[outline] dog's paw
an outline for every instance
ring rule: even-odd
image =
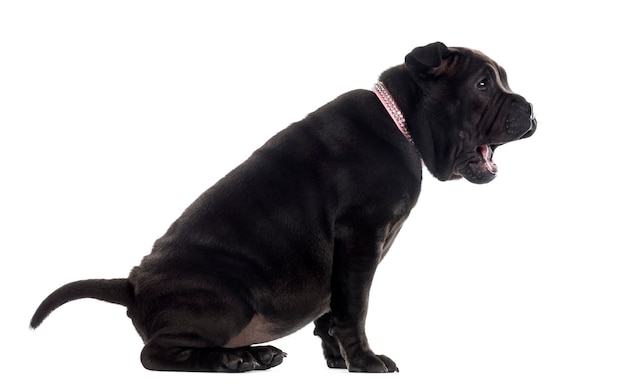
[[[247,347],[230,349],[223,352],[222,357],[222,369],[227,372],[244,372],[254,370],[264,370],[280,365],[287,354],[272,346],[259,346],[257,347]]]
[[[327,356],[326,361],[327,361],[327,365],[329,368],[342,369],[346,369],[347,367],[345,360],[341,357],[335,358],[328,358]]]
[[[259,365],[260,366],[254,369],[266,369],[274,367],[282,363],[283,359],[288,356],[286,353],[275,347],[271,346],[257,346],[248,348],[248,352],[258,361]]]
[[[387,373],[400,372],[394,361],[384,355],[362,354],[362,355],[351,358],[348,365],[348,370],[352,372]]]

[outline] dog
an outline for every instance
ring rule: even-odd
[[[373,90],[354,90],[341,96],[276,134],[239,166],[206,191],[184,211],[126,279],[93,279],[69,283],[50,294],[41,304],[30,321],[34,330],[54,309],[73,299],[92,298],[123,305],[145,344],[140,359],[148,370],[230,372],[268,369],[281,364],[286,354],[276,347],[262,344],[295,332],[313,321],[328,366],[356,372],[398,372],[395,361],[371,351],[364,328],[370,287],[378,264],[388,251],[419,196],[423,163],[433,176],[442,181],[463,178],[476,184],[489,183],[499,172],[493,158],[494,150],[503,144],[532,136],[538,126],[530,103],[510,90],[504,69],[479,51],[436,43],[416,48],[407,55],[403,64],[383,71]]]

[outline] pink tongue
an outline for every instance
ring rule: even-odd
[[[486,145],[485,146],[481,146],[480,145],[479,150],[485,162],[485,165],[488,171],[493,174],[496,174],[498,170],[497,165],[493,162],[492,158],[493,152],[490,146]]]

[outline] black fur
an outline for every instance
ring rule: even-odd
[[[125,279],[81,281],[69,284],[52,293],[40,306],[30,323],[35,329],[53,309],[73,299],[89,297],[125,305],[134,324],[146,344],[140,360],[147,369],[161,370],[234,372],[269,368],[281,363],[286,354],[272,346],[253,346],[291,333],[315,320],[315,333],[321,338],[328,367],[370,372],[392,372],[398,370],[391,358],[371,352],[364,329],[369,291],[377,264],[382,260],[418,198],[422,175],[421,160],[439,180],[463,177],[475,183],[486,183],[495,177],[490,156],[481,156],[503,143],[532,135],[536,126],[530,104],[509,90],[504,72],[497,64],[479,52],[436,43],[413,50],[402,64],[383,73],[381,78],[403,111],[416,146],[410,143],[401,133],[373,92],[359,89],[343,95],[275,135],[251,157],[200,196],[154,245],[152,252]]]

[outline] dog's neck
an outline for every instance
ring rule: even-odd
[[[407,128],[406,121],[400,109],[396,103],[393,97],[382,82],[378,81],[374,86],[373,90],[376,95],[379,99],[393,120],[400,131],[411,144],[415,145],[415,144]]]

